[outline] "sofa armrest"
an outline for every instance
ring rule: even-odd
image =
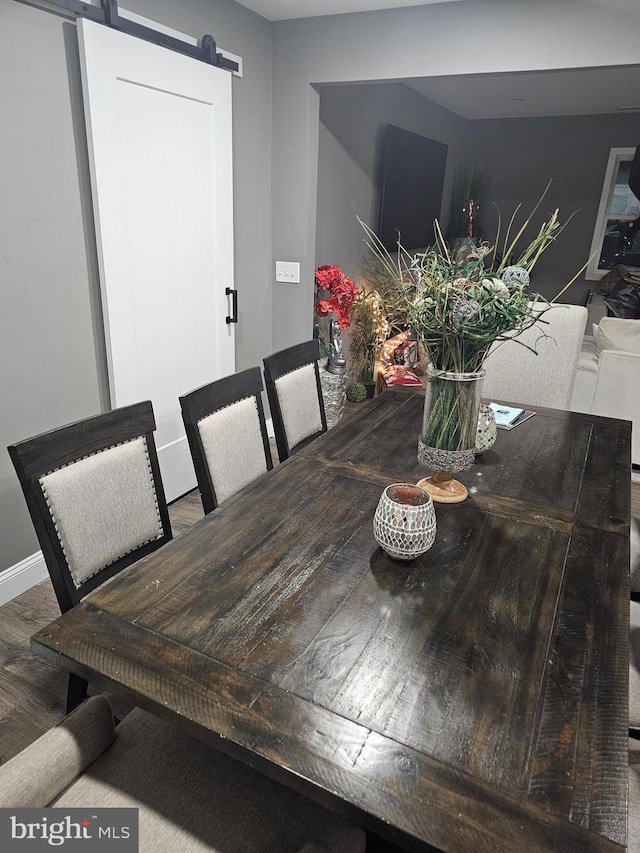
[[[600,353],[598,374],[591,413],[598,415],[631,421],[633,425],[632,440],[632,461],[636,464],[640,464],[640,353],[614,350],[604,350]]]
[[[0,807],[45,807],[67,787],[100,755],[114,742],[115,734],[112,710],[108,700],[103,696],[96,696],[85,701],[54,728],[48,731],[13,758],[0,767]]]

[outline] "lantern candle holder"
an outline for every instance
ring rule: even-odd
[[[436,518],[431,496],[425,489],[413,484],[398,483],[386,487],[379,501],[373,520],[374,537],[382,549],[393,559],[409,561],[426,552],[434,544],[436,533]]]

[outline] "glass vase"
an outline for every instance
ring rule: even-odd
[[[326,364],[327,358],[319,361],[319,373],[327,426],[329,430],[337,425],[341,419],[345,408],[346,400],[346,375],[329,373],[326,369],[326,366],[321,364],[323,360]]]
[[[486,372],[460,373],[439,371],[430,363],[427,368],[428,378],[424,408],[422,429],[418,444],[418,462],[437,473],[431,477],[420,481],[420,485],[431,493],[433,500],[444,502],[457,502],[467,498],[467,491],[464,486],[451,478],[451,474],[466,470],[474,463],[482,382]]]

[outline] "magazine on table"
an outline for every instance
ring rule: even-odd
[[[513,407],[497,403],[489,403],[490,406],[494,413],[497,428],[509,430],[522,423],[535,415],[535,411],[527,410],[523,408]]]

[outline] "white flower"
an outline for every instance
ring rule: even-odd
[[[499,278],[491,277],[493,278],[486,278],[482,280],[482,286],[496,297],[502,299],[508,299],[510,295],[507,285]]]

